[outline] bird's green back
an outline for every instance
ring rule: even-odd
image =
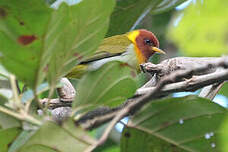
[[[71,78],[81,78],[82,75],[87,71],[88,65],[91,62],[96,61],[101,59],[119,55],[126,51],[126,49],[131,43],[131,41],[127,38],[126,34],[122,34],[124,35],[118,35],[106,38],[103,41],[96,51],[93,54],[89,56],[79,64],[74,67],[69,74],[66,75],[66,77]]]
[[[87,62],[99,60],[107,57],[114,56],[121,54],[126,51],[126,49],[131,43],[131,41],[127,38],[126,34],[121,34],[123,35],[116,35],[111,37],[105,38],[96,51],[91,55],[83,61],[81,62],[83,63],[87,63]]]

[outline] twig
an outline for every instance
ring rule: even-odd
[[[118,115],[115,116],[117,117],[114,117],[108,126],[105,130],[105,131],[102,135],[100,139],[87,150],[86,152],[90,152],[92,151],[98,146],[102,145],[107,139],[111,131],[117,122],[121,120],[124,116],[125,115],[129,112],[129,109],[125,108],[126,109],[122,109],[118,114]]]
[[[39,127],[42,123],[38,120],[31,116],[26,113],[23,113],[22,111],[19,113],[15,112],[1,106],[0,107],[0,111],[13,117],[17,118],[17,119],[26,121],[36,125],[39,125]]]
[[[40,102],[42,106],[48,106],[48,109],[53,109],[61,107],[71,107],[72,103],[72,101],[64,102],[62,102],[59,98],[53,99],[43,98],[45,99],[42,99],[38,102]],[[47,105],[48,101],[49,100],[50,100],[49,103],[49,105]]]
[[[15,81],[17,89],[18,90],[18,94],[21,94],[21,90],[20,89],[18,80],[15,80],[16,82]]]
[[[66,102],[74,100],[76,92],[74,88],[70,82],[67,78],[63,78],[59,81],[64,85],[60,88],[57,88],[58,94],[61,100],[62,101],[66,101]]]
[[[214,99],[214,98],[221,88],[223,86],[224,82],[219,82],[221,83],[216,83],[205,87],[201,90],[199,96],[205,98],[212,100]],[[219,68],[214,72],[218,72],[217,73],[223,70],[224,69]]]
[[[222,83],[218,83],[207,86],[202,89],[199,95],[201,97],[206,98],[212,100],[213,100],[216,95],[219,91],[225,82],[220,82]]]
[[[228,80],[227,73],[228,75],[228,70],[224,70],[218,73],[213,73],[205,75],[199,76],[195,76],[189,79],[187,79],[184,81],[174,83],[166,85],[161,91],[159,94],[160,95],[164,95],[170,93],[188,91],[194,91],[203,87],[216,83],[220,83],[226,80]],[[149,87],[147,88],[141,88],[137,90],[136,95],[141,95],[145,94],[151,90],[155,89],[155,87]]]
[[[16,79],[14,75],[10,75],[10,81],[12,90],[13,92],[14,102],[13,106],[14,105],[16,109],[21,108],[22,108],[22,104],[19,98],[18,93],[16,82]]]
[[[42,104],[40,105],[46,106],[50,109],[53,109],[61,107],[71,107],[72,101],[74,100],[76,92],[74,88],[70,82],[67,78],[63,78],[59,81],[64,85],[60,88],[57,88],[57,93],[58,91],[59,98],[53,99],[51,99],[45,98],[38,101]]]

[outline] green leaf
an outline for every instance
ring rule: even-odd
[[[7,152],[8,150],[8,148],[13,141],[21,131],[21,125],[20,121],[4,113],[0,112],[0,148],[1,152]]]
[[[136,71],[125,64],[120,62],[114,61],[115,62],[110,62],[106,64],[97,70],[96,71],[92,71],[83,76],[79,82],[77,86],[77,95],[74,102],[73,103],[73,107],[79,108],[77,107],[79,106],[89,106],[96,107],[101,105],[104,106],[114,106],[118,105],[123,102],[129,97],[133,95],[136,89]]]
[[[21,129],[19,128],[9,128],[7,129],[1,129],[0,132],[0,146],[1,152],[8,152],[8,148],[10,145],[21,131]]]
[[[226,0],[217,1],[211,0],[207,0],[205,1],[196,1],[195,5],[194,2],[180,14],[177,13],[178,17],[173,19],[173,24],[171,24],[168,35],[169,40],[173,41],[180,49],[183,54],[187,56],[220,56],[227,53],[228,48],[227,41],[227,25],[228,19],[226,14],[228,14],[228,10],[226,6],[228,5],[228,1]],[[179,25],[175,26],[178,20],[180,20]]]
[[[103,38],[107,30],[109,22],[109,16],[113,9],[115,0],[96,0],[96,5],[94,5],[94,0],[84,0],[79,3],[73,6],[61,5],[57,11],[53,13],[52,19],[50,22],[50,26],[52,31],[50,34],[49,39],[53,44],[51,48],[55,49],[55,54],[52,56],[50,65],[48,66],[49,76],[49,80],[53,85],[57,79],[66,74],[78,63],[85,57],[90,54],[97,49],[100,42]]]
[[[174,98],[159,100],[154,101],[147,105],[139,112],[133,117],[132,121],[126,129],[122,135],[122,141],[121,148],[125,151],[160,151],[158,150],[165,151],[166,148],[168,151],[175,151],[174,148],[178,151],[219,151],[220,149],[217,142],[217,136],[221,134],[218,129],[220,125],[223,121],[224,117],[227,113],[226,109],[206,99],[201,98],[194,96],[187,96],[189,97],[178,98]],[[137,144],[133,143],[140,137],[141,139]],[[157,142],[156,144],[152,142]]]
[[[188,0],[160,0],[157,4],[151,11],[152,14],[156,14],[165,12],[170,10],[174,8],[184,2]]]
[[[44,44],[45,34],[48,22],[51,16],[51,9],[46,5],[44,1],[38,1],[34,0],[28,1],[24,0],[12,1],[2,0],[0,3],[0,8],[1,12],[0,19],[0,41],[1,45],[0,48],[1,56],[0,60],[7,70],[15,74],[18,78],[22,80],[32,87],[34,87],[37,83],[41,81],[44,76],[44,72],[41,72],[49,60],[50,56],[49,53],[53,53],[53,50],[44,49],[48,46]]]
[[[9,73],[0,63],[0,79],[7,78],[9,78]]]
[[[8,115],[4,113],[0,112],[0,129],[4,129],[16,127],[20,127],[21,125],[20,121],[15,118]]]
[[[28,90],[22,94],[21,99],[22,102],[25,103],[33,100],[35,96],[34,95],[33,91],[29,89],[30,90]],[[37,87],[36,91],[37,95],[38,95],[50,89],[50,88],[47,82],[41,84]]]
[[[105,143],[103,145],[99,146],[94,150],[92,151],[95,152],[120,152],[120,148],[119,144],[114,141],[113,140],[109,138],[110,139],[107,139]]]
[[[19,148],[18,152],[56,152],[56,151],[60,152],[64,152],[83,151],[91,145],[93,141],[90,137],[86,136],[82,129],[78,128],[75,127],[72,121],[67,122],[69,123],[63,125],[62,127],[52,122],[48,122],[44,123],[41,127],[23,146]]]
[[[148,0],[118,0],[115,8],[114,11],[111,16],[110,25],[107,35],[107,36],[111,36],[128,32],[131,28],[131,30],[135,28],[145,16],[151,12],[152,13],[160,13],[171,9],[178,5],[187,0],[152,0],[154,1]]]
[[[140,151],[147,152],[183,152],[183,150],[174,145],[167,142],[165,142],[159,138],[156,137],[149,134],[138,129],[129,127],[125,127],[122,133],[121,144],[121,152],[136,152]]]
[[[225,82],[225,83],[219,91],[218,94],[221,94],[227,97],[228,99],[228,82]]]
[[[228,151],[228,147],[227,143],[228,139],[228,115],[227,115],[221,127],[221,131],[220,129],[221,133],[220,138],[220,144],[222,151],[223,152],[227,152]]]
[[[15,152],[22,146],[26,143],[35,132],[34,130],[23,130],[17,137],[11,145],[8,150],[8,152]]]
[[[21,80],[34,89],[40,84],[48,73],[49,82],[54,83],[62,76],[68,72],[75,65],[86,55],[94,51],[99,44],[100,40],[104,37],[108,24],[108,18],[114,4],[114,0],[97,0],[95,6],[92,0],[85,0],[75,5],[69,6],[64,3],[56,10],[49,8],[44,0],[29,0],[31,1],[22,0],[14,1],[2,0],[0,3],[0,50],[1,56],[0,60],[7,70],[13,73]]]

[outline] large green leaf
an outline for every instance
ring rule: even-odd
[[[16,127],[20,127],[21,123],[20,121],[15,118],[10,116],[7,114],[0,112],[0,129],[4,129]]]
[[[10,146],[8,150],[8,152],[16,152],[20,147],[24,145],[35,132],[34,130],[23,130],[17,137]]]
[[[218,94],[221,94],[227,97],[228,99],[228,82],[225,82],[225,83],[219,91]]]
[[[228,143],[227,145],[228,137],[228,115],[227,115],[224,122],[223,123],[220,132],[221,130],[220,140],[220,144],[222,151],[223,152],[227,152],[228,150]]]
[[[196,4],[192,3],[189,7],[185,9],[179,17],[174,19],[169,30],[168,38],[177,44],[184,55],[191,56],[220,56],[228,53],[227,32],[227,25],[228,19],[226,14],[228,14],[228,8],[227,10],[228,0],[213,1],[215,0],[207,0],[205,1],[196,1]]]
[[[116,62],[111,62],[106,64],[99,69],[95,71],[92,71],[88,73],[84,76],[82,78],[79,82],[77,86],[77,94],[76,99],[73,103],[73,107],[78,108],[78,106],[101,106],[99,105],[106,106],[114,106],[118,105],[124,101],[129,97],[133,95],[136,89],[136,71],[125,64],[120,62],[114,61]]]
[[[29,139],[23,146],[18,149],[18,152],[57,152],[55,151],[62,152],[70,152],[79,151],[77,152],[83,151],[91,145],[93,141],[89,136],[86,136],[82,129],[76,128],[73,123],[73,122],[70,121],[69,123],[63,125],[62,127],[52,122],[48,122],[44,123],[38,131],[32,136]]]
[[[174,8],[184,2],[188,0],[160,0],[156,6],[157,7],[154,7],[151,11],[152,14],[156,14],[165,12],[170,10]]]
[[[155,151],[159,150],[164,151],[175,151],[176,148],[178,152],[179,151],[220,151],[217,142],[217,137],[220,133],[218,129],[224,118],[227,113],[226,109],[206,99],[201,98],[194,96],[187,96],[189,97],[177,98],[173,98],[161,100],[154,101],[147,105],[139,112],[134,116],[131,123],[129,123],[129,127],[125,130],[122,136],[122,143],[121,147],[124,152],[129,151]],[[140,136],[141,138],[139,143],[134,144],[136,139],[136,142]]]
[[[0,112],[0,148],[1,152],[7,152],[10,145],[21,131],[21,123],[16,119],[4,113]]]
[[[21,131],[21,129],[19,128],[10,128],[6,129],[0,129],[0,148],[1,152],[8,152],[8,148],[10,145]]]
[[[45,3],[44,1],[38,1],[34,0],[28,1],[24,0],[12,1],[2,0],[0,3],[0,8],[1,12],[0,19],[0,48],[1,56],[0,60],[5,67],[11,72],[15,74],[18,78],[29,84],[30,86],[34,87],[37,82],[41,81],[45,73],[40,71],[42,71],[49,60],[50,55],[48,54],[54,51],[46,49],[44,45],[45,33],[47,29],[48,21],[51,16],[51,11]]]
[[[107,36],[110,36],[118,34],[122,34],[127,32],[131,29],[134,29],[140,22],[148,13],[160,13],[171,9],[178,5],[187,0],[118,0],[115,8],[114,11],[111,16],[110,25]]]
[[[51,62],[48,67],[49,75],[49,79],[53,84],[59,78],[67,73],[79,62],[87,55],[93,52],[98,46],[100,42],[104,36],[107,30],[109,22],[109,16],[113,10],[114,4],[114,0],[84,0],[76,5],[70,7],[66,5],[61,5],[58,11],[54,12],[53,15],[52,20],[50,20],[50,26],[51,32],[49,38],[50,41],[55,44],[51,47],[56,50],[54,55],[51,60]],[[96,5],[93,5],[95,1]]]
[[[147,152],[179,152],[183,151],[183,150],[174,145],[167,142],[165,142],[161,139],[151,135],[146,132],[140,130],[135,128],[127,127],[123,129],[122,136],[123,136],[121,139],[121,152],[136,152],[140,151]]]
[[[0,3],[0,50],[1,56],[0,60],[5,67],[11,72],[15,74],[20,79],[27,83],[30,87],[34,88],[41,83],[49,71],[49,81],[56,82],[59,77],[64,75],[86,55],[92,52],[99,44],[100,40],[104,37],[108,24],[108,18],[114,4],[114,0],[97,0],[94,6],[94,0],[84,0],[76,5],[70,6],[64,3],[56,10],[52,9],[42,0],[29,0],[31,1],[22,0],[14,1],[2,0]]]

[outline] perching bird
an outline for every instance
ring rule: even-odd
[[[139,65],[148,61],[149,58],[156,52],[160,53],[165,54],[165,52],[159,49],[159,42],[156,37],[152,32],[142,29],[138,29],[140,30],[135,30],[130,32],[126,34],[118,35],[106,38],[103,41],[95,53],[91,56],[90,56],[86,59],[73,68],[72,71],[65,77],[72,78],[80,78],[86,71],[95,70],[99,68],[106,63],[112,61],[120,61],[128,64],[128,65],[137,69],[139,69]]]

